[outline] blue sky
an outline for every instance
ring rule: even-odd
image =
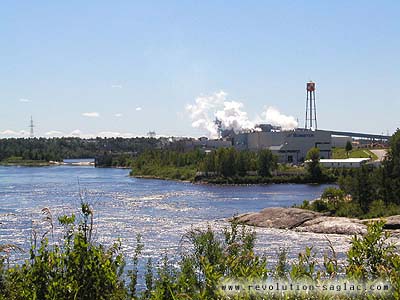
[[[26,135],[31,114],[35,120],[37,136],[78,134],[82,135],[144,135],[151,129],[162,135],[203,135],[204,131],[193,128],[185,107],[201,95],[210,95],[221,90],[228,94],[228,99],[241,101],[250,118],[254,118],[261,113],[264,106],[273,106],[282,113],[299,119],[301,126],[304,122],[305,82],[311,79],[317,82],[318,126],[323,129],[348,130],[376,133],[392,133],[400,124],[400,1],[111,1],[3,1],[0,13],[0,137]]]

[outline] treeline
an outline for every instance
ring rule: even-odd
[[[188,180],[193,180],[198,169],[199,164],[204,160],[206,153],[198,149],[192,151],[186,152],[171,150],[149,150],[142,153],[133,159],[131,175],[165,179]]]
[[[0,162],[12,158],[18,158],[26,160],[53,161],[60,161],[66,158],[91,158],[103,155],[108,155],[116,153],[125,153],[130,154],[139,153],[149,149],[153,149],[159,146],[160,141],[152,138],[101,138],[85,139],[69,137],[64,137],[60,138],[31,138],[27,139],[23,138],[16,138],[0,139]]]
[[[86,204],[82,204],[80,217],[73,216],[62,216],[58,218],[64,236],[60,239],[54,237],[54,231],[58,227],[49,209],[43,209],[44,219],[43,228],[32,236],[31,248],[26,260],[19,264],[9,264],[10,252],[19,248],[12,244],[0,245],[0,299],[15,300],[47,299],[68,300],[178,300],[241,299],[245,300],[278,299],[399,299],[400,293],[400,257],[395,247],[388,242],[389,235],[383,232],[383,221],[368,225],[368,233],[363,237],[353,237],[344,263],[339,263],[333,245],[324,255],[322,264],[318,259],[312,247],[308,247],[293,260],[289,262],[286,249],[277,253],[276,263],[271,264],[265,255],[255,253],[256,236],[253,231],[234,222],[220,233],[209,228],[204,230],[192,229],[182,237],[179,258],[171,259],[165,256],[161,262],[155,262],[150,258],[146,261],[142,254],[144,247],[139,235],[130,268],[126,270],[126,261],[119,241],[108,248],[98,243],[93,239],[93,210]],[[269,287],[274,281],[282,285],[318,286],[321,288],[293,289],[247,289],[248,285],[259,283]],[[347,282],[348,290],[338,289],[342,282]],[[230,284],[234,284],[244,288],[232,290]],[[141,265],[145,265],[144,269],[138,270]],[[367,289],[371,284],[376,288]]]
[[[139,176],[150,176],[177,179],[193,180],[197,172],[201,173],[200,177],[221,177],[225,178],[242,177],[250,174],[265,177],[271,177],[272,171],[276,170],[277,166],[277,159],[270,150],[262,150],[258,152],[243,151],[239,151],[233,148],[222,148],[209,152],[205,152],[198,149],[188,152],[184,152],[169,150],[156,150],[146,151],[135,158],[133,162],[132,175]]]
[[[259,176],[270,177],[272,171],[276,170],[277,166],[277,157],[273,155],[270,150],[261,150],[257,152],[245,151],[239,151],[232,148],[223,148],[209,153],[199,165],[199,170],[206,173],[214,173],[224,177],[245,176],[250,172],[256,172]]]
[[[293,167],[277,164],[277,158],[270,150],[250,151],[239,151],[232,147],[230,148],[222,148],[206,152],[199,149],[188,152],[173,150],[155,150],[145,151],[133,159],[131,176],[142,177],[196,181],[218,184],[258,184],[281,183],[321,183],[334,182],[338,177],[330,171],[320,169],[318,162],[319,155],[318,151],[316,164],[311,164],[311,168]]]

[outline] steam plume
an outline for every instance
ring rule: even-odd
[[[279,126],[284,130],[290,130],[298,127],[298,123],[293,116],[287,116],[280,113],[276,108],[272,107],[266,107],[264,112],[262,114],[264,120],[268,123],[275,126]]]
[[[243,130],[254,129],[256,122],[249,119],[247,112],[243,110],[243,103],[236,101],[227,101],[227,93],[221,90],[220,91],[208,96],[201,96],[195,99],[195,103],[187,105],[186,109],[192,121],[192,127],[206,130],[211,138],[214,138],[218,137],[218,129],[215,123],[216,117],[221,123],[222,129],[232,130],[236,132]],[[277,109],[268,106],[263,113],[254,119],[259,123],[269,123],[276,126],[280,126],[285,130],[294,129],[298,125],[294,117],[281,114]]]

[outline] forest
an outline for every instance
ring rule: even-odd
[[[159,147],[160,141],[153,138],[100,138],[86,139],[71,137],[63,137],[61,138],[28,138],[30,139],[16,138],[0,139],[0,161],[11,160],[18,158],[23,160],[42,161],[61,161],[66,158],[70,159],[75,158],[92,158],[105,155],[118,154],[127,154],[131,156],[136,153],[142,152],[148,149]]]

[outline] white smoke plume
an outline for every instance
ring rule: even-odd
[[[222,129],[234,130],[236,132],[243,130],[254,129],[256,122],[249,119],[248,114],[243,109],[244,105],[240,102],[227,100],[227,93],[222,90],[209,96],[201,96],[195,99],[195,103],[186,106],[186,110],[191,118],[193,127],[206,130],[211,138],[215,138],[218,137],[218,128],[214,121],[217,119],[221,122]],[[271,123],[272,125],[279,126],[286,130],[297,128],[297,121],[292,117],[281,114],[276,108],[269,107],[259,116],[255,120],[259,123]]]
[[[274,126],[279,126],[284,130],[290,130],[298,127],[298,123],[296,120],[293,116],[287,116],[280,113],[276,108],[272,107],[266,107],[264,112],[262,114],[263,120],[265,120],[265,122],[270,124]]]
[[[250,121],[248,117],[246,112],[242,110],[243,108],[243,104],[239,102],[233,101],[225,101],[223,105],[223,109],[215,112],[215,117],[222,122],[222,128],[227,129],[231,129],[237,132],[244,129],[249,129],[254,128],[254,123]]]

